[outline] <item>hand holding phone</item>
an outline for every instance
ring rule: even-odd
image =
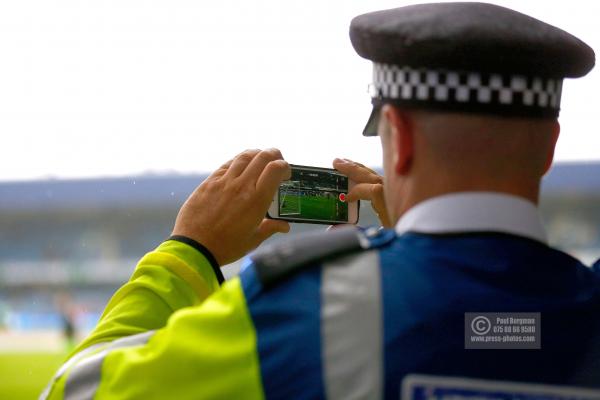
[[[207,248],[221,266],[234,261],[245,255],[274,233],[290,231],[288,222],[264,219],[272,197],[282,181],[289,178],[290,169],[278,149],[268,149],[266,150],[248,150],[241,153],[214,172],[191,194],[179,211],[172,234],[185,236],[195,240]]]
[[[345,175],[334,169],[295,165],[291,165],[291,175],[290,179],[282,182],[274,196],[268,211],[268,217],[275,219],[280,219],[292,222],[327,224],[354,224],[358,223],[359,211],[358,201],[349,202],[347,198],[348,194],[356,184]]]
[[[371,201],[371,205],[378,217],[383,227],[388,228],[392,228],[393,224],[388,210],[385,201],[383,186],[383,177],[373,170],[359,163],[346,159],[342,159],[336,158],[333,162],[334,168],[347,176],[355,183],[352,190],[348,194],[348,201],[363,200]]]

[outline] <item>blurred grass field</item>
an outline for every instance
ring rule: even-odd
[[[66,357],[66,352],[33,352],[11,353],[0,353],[0,399],[12,400],[13,399],[37,399],[49,380],[60,366]]]

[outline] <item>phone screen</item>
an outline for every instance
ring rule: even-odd
[[[291,178],[280,185],[278,195],[279,217],[287,219],[346,222],[348,221],[348,204],[346,200],[349,182],[347,177],[334,170],[292,166]]]

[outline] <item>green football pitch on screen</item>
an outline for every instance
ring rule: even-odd
[[[291,178],[280,186],[279,195],[279,213],[280,217],[314,220],[337,221],[348,221],[348,204],[344,201],[348,186],[348,178],[342,175],[324,171],[293,169]]]

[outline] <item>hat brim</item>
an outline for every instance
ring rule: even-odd
[[[377,105],[374,105],[372,111],[368,120],[363,130],[363,136],[378,136],[378,128],[379,120],[380,116],[381,106]]]

